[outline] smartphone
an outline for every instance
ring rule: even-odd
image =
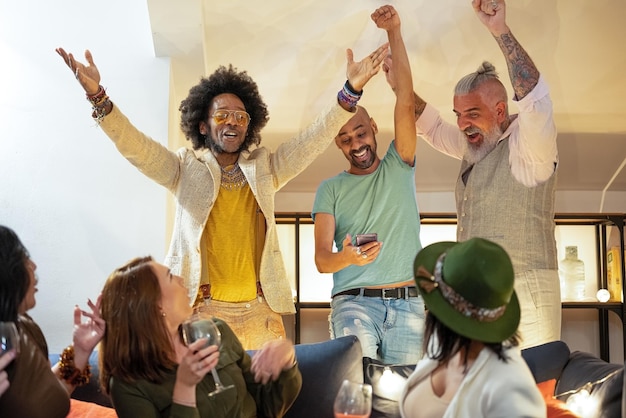
[[[357,234],[356,237],[356,245],[359,246],[370,242],[374,242],[378,240],[377,237],[377,233],[369,233],[365,234]]]

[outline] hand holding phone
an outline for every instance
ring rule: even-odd
[[[359,246],[370,242],[374,242],[378,241],[377,234],[378,233],[369,233],[365,234],[357,234],[356,237],[356,245]]]

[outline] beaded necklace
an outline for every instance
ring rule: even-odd
[[[247,184],[247,180],[237,162],[235,164],[228,166],[227,165],[228,169],[224,167],[220,167],[222,175],[221,178],[221,187],[226,190],[231,191],[236,190],[240,190]]]

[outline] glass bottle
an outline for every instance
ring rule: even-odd
[[[559,275],[561,287],[561,299],[568,301],[579,301],[585,299],[585,281],[584,262],[578,258],[578,250],[577,246],[565,246],[565,258],[559,262]]]

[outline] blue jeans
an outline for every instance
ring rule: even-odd
[[[373,358],[388,364],[415,364],[421,357],[425,318],[424,304],[422,297],[411,297],[404,299],[384,299],[380,297],[369,297],[357,295],[340,295],[333,298],[331,302],[331,312],[329,317],[331,338],[349,335],[357,336],[361,344],[363,356]]]

